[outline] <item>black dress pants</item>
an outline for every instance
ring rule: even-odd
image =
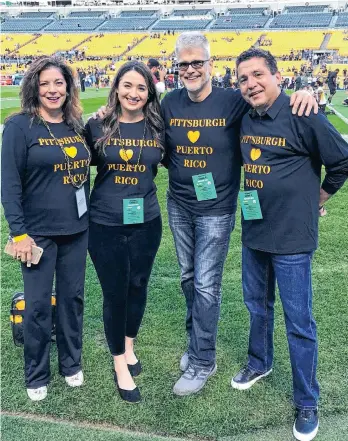
[[[123,354],[125,350],[125,337],[136,338],[145,310],[148,284],[154,260],[159,247],[162,233],[161,216],[158,217],[146,223],[120,226],[107,226],[91,222],[89,234],[89,252],[96,270],[103,292],[103,312],[104,328],[107,341],[111,354],[115,356]]]
[[[64,376],[71,376],[81,370],[84,283],[88,240],[88,230],[81,233],[65,236],[31,236],[35,241],[37,245],[43,248],[44,252],[38,265],[33,265],[28,269],[26,264],[22,264],[22,271],[25,297],[24,334],[25,381],[27,388],[36,388],[47,385],[50,379],[50,353],[52,322],[51,298],[54,275],[56,276],[56,340],[58,352],[59,372]]]

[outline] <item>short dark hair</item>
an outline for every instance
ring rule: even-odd
[[[147,66],[151,69],[153,67],[160,67],[160,64],[158,60],[153,58],[150,58],[147,63]]]
[[[266,64],[272,75],[276,74],[278,71],[277,62],[274,56],[268,51],[257,48],[250,48],[239,55],[236,61],[236,65],[237,75],[238,77],[238,68],[240,64],[241,63],[245,61],[249,60],[253,58],[262,58],[264,59]]]

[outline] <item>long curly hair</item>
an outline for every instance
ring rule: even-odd
[[[125,74],[130,71],[134,71],[138,73],[144,78],[148,91],[148,99],[142,110],[146,121],[146,126],[149,130],[163,152],[164,148],[162,135],[164,131],[164,123],[162,119],[159,99],[151,73],[148,67],[141,62],[135,61],[131,61],[122,65],[118,71],[113,81],[108,98],[106,113],[102,122],[103,136],[96,142],[96,148],[99,154],[105,154],[105,148],[111,138],[116,136],[120,136],[119,119],[122,114],[122,110],[117,91],[120,81]]]
[[[52,56],[53,57],[40,57],[32,63],[23,78],[20,91],[21,107],[19,114],[29,114],[32,118],[33,122],[36,118],[39,122],[40,109],[39,92],[39,77],[42,71],[52,68],[60,70],[66,82],[67,86],[66,90],[67,92],[66,99],[62,107],[63,117],[65,122],[78,133],[82,134],[84,129],[82,117],[83,110],[80,104],[78,89],[74,77],[73,72],[70,67],[65,64],[60,58]]]

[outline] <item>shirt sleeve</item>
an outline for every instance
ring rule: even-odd
[[[169,153],[167,148],[165,132],[165,128],[164,130],[163,137],[164,149],[164,153],[162,158],[161,163],[165,168],[168,168],[169,160]],[[167,101],[165,97],[161,102],[161,116],[164,122],[164,126],[166,125],[165,112],[165,105]]]
[[[231,88],[229,88],[225,90],[230,96],[229,101],[228,99],[227,102],[228,108],[233,110],[233,121],[235,122],[239,120],[240,121],[246,113],[250,110],[251,106],[245,101],[241,94],[240,90],[235,90]],[[231,102],[230,100],[232,100],[233,105],[231,108]]]
[[[335,194],[343,185],[348,177],[348,145],[341,135],[328,120],[324,115],[319,114],[317,115],[312,115],[308,118],[309,126],[305,133],[304,139],[306,143],[307,150],[311,153],[320,157],[320,159],[326,170],[326,174],[321,188],[329,194]]]
[[[160,94],[164,93],[165,91],[165,83],[161,81],[158,81],[155,85],[157,93]]]
[[[95,141],[94,143],[91,127],[90,121],[89,120],[85,126],[85,132],[84,134],[86,142],[90,149],[91,153],[91,161],[90,165],[95,167],[98,163],[98,153],[95,147]]]
[[[6,219],[9,225],[11,236],[18,236],[26,234],[25,219],[23,211],[22,203],[23,185],[25,174],[27,159],[27,145],[25,135],[21,128],[15,123],[8,121],[5,125],[2,141],[1,164],[1,192],[2,202]]]

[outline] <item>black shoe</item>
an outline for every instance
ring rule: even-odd
[[[318,431],[319,425],[318,410],[305,410],[297,409],[296,417],[293,428],[293,434],[296,439],[300,441],[310,441],[314,439]]]
[[[133,365],[127,364],[128,368],[129,371],[132,376],[133,377],[137,377],[142,371],[142,366],[140,362],[141,361],[137,361],[137,363]]]
[[[116,384],[118,391],[122,399],[127,402],[132,403],[139,403],[141,400],[141,396],[138,387],[132,390],[125,390],[120,388],[118,384],[117,375],[115,371],[113,371],[115,384]]]
[[[248,389],[261,379],[269,375],[272,371],[272,369],[262,374],[258,373],[248,366],[245,366],[238,372],[236,376],[232,379],[231,384],[232,387],[239,390],[244,390]]]

